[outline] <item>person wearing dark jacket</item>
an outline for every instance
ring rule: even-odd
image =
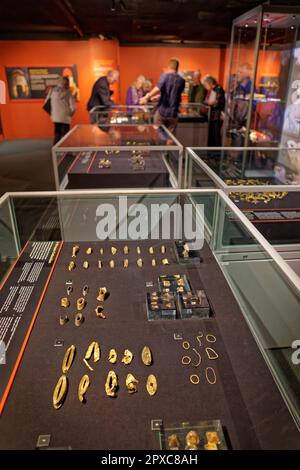
[[[96,106],[100,106],[109,107],[113,105],[114,103],[111,98],[113,92],[110,89],[110,85],[114,84],[114,83],[118,82],[119,78],[119,71],[114,69],[109,71],[106,77],[105,76],[98,79],[94,84],[90,98],[87,105],[87,109],[89,112]],[[91,116],[92,123],[94,121],[93,116]]]
[[[209,130],[208,145],[214,147],[221,147],[222,143],[221,132],[222,128],[224,111],[225,107],[225,92],[223,88],[218,83],[214,77],[208,75],[203,78],[203,85],[207,91],[207,94],[204,103],[210,107],[211,113],[209,126]]]

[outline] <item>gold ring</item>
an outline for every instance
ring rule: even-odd
[[[190,349],[190,343],[187,341],[183,341],[182,345],[183,349],[187,350]]]
[[[195,374],[192,374],[190,377],[190,382],[195,385],[199,384],[200,380],[199,376]]]
[[[211,343],[215,343],[216,341],[216,337],[214,335],[210,334],[209,333],[206,337],[207,342]]]
[[[182,359],[182,364],[185,365],[189,365],[191,362],[191,358],[188,356],[183,356]]]

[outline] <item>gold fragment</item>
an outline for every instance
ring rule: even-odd
[[[129,248],[127,245],[123,247],[125,248],[124,249],[123,248],[124,254],[128,254],[129,252]]]
[[[95,310],[97,317],[101,318],[106,319],[106,315],[103,312],[104,307],[102,306],[97,306],[95,309]]]
[[[137,266],[140,268],[144,267],[143,266],[143,261],[141,258],[137,260]]]
[[[109,354],[109,355],[108,359],[110,363],[115,364],[117,361],[117,351],[114,349],[110,349]]]
[[[62,406],[66,396],[68,388],[68,381],[66,376],[62,375],[59,379],[55,387],[53,395],[53,407],[58,410]]]
[[[152,259],[151,262],[152,267],[155,267],[156,265],[156,260],[154,259]]]
[[[61,299],[61,307],[62,307],[66,308],[70,306],[70,300],[69,302],[68,298],[65,297]]]
[[[127,348],[124,352],[124,354],[121,362],[125,364],[125,365],[129,365],[132,361],[134,356],[133,357],[133,353],[129,350]]]
[[[213,348],[208,347],[206,348],[205,349],[205,350],[209,359],[211,360],[215,360],[218,359],[219,355],[218,354]]]
[[[103,264],[101,260],[98,260],[98,268],[101,269],[103,268]]]
[[[128,268],[129,264],[129,260],[128,259],[124,259],[123,264],[123,266],[126,270]]]
[[[70,261],[68,266],[68,270],[71,271],[73,271],[75,269],[76,265],[74,262],[75,261]]]
[[[93,251],[91,247],[88,247],[86,251],[87,256],[88,255],[91,255]]]
[[[161,248],[161,250],[160,250],[162,254],[165,254],[166,253],[166,249],[165,245],[162,245]]]
[[[190,349],[190,343],[187,341],[183,341],[182,345],[183,349],[188,350]]]
[[[78,397],[80,402],[83,403],[87,400],[85,400],[85,395],[90,384],[89,376],[88,375],[84,375],[81,379],[79,384],[78,391]]]
[[[106,287],[101,287],[100,286],[98,295],[97,300],[101,302],[105,301],[105,299],[106,299],[108,295],[108,291]]]
[[[81,313],[77,313],[79,314],[76,314],[75,319],[75,325],[79,327],[83,322],[84,318],[82,314]]]
[[[75,355],[76,351],[76,347],[73,345],[71,345],[67,350],[64,357],[62,365],[62,371],[64,375],[67,371],[68,372],[72,365]]]
[[[86,284],[83,288],[82,294],[84,295],[82,296],[86,296],[89,290],[88,284],[87,286]]]
[[[190,430],[186,436],[186,450],[197,450],[200,442],[200,438],[197,432],[192,430],[191,432]]]
[[[208,443],[213,444],[219,445],[221,444],[221,440],[217,432],[212,431],[210,432],[205,432]]]
[[[144,346],[144,347],[141,354],[142,360],[142,361],[146,366],[150,366],[152,363],[153,359],[152,357],[152,353],[149,347],[148,346]]]
[[[90,371],[93,371],[94,370],[90,365],[84,357],[83,361],[87,367],[88,367]]]
[[[126,378],[126,386],[128,393],[132,394],[137,392],[137,385],[139,382],[132,374],[128,374]]]
[[[199,384],[200,380],[199,376],[196,374],[192,374],[190,377],[190,382],[195,385]]]
[[[157,381],[156,377],[152,374],[150,376],[149,374],[146,385],[147,392],[148,392],[150,396],[154,396],[156,394],[157,390]]]
[[[212,385],[216,384],[217,378],[216,379],[216,374],[213,368],[211,367],[209,367],[205,369],[205,373],[206,377],[208,383]]]
[[[215,336],[211,334],[207,334],[206,337],[206,341],[210,343],[214,343],[216,342],[216,338]]]
[[[115,268],[115,261],[114,260],[110,260],[109,263],[110,268],[113,268],[111,269]]]
[[[59,322],[61,326],[62,326],[68,322],[68,316],[66,315],[62,316],[62,314],[59,319]]]
[[[193,349],[194,353],[198,356],[198,360],[197,363],[193,363],[194,366],[197,367],[201,364],[202,359],[200,354],[194,347]]]
[[[171,434],[173,435],[168,436],[168,446],[169,450],[179,450],[180,448],[180,442],[178,436],[175,434]]]
[[[88,261],[84,261],[83,263],[83,267],[84,269],[88,269],[89,267],[89,262]]]
[[[100,347],[98,342],[94,341],[89,346],[85,355],[85,359],[88,360],[92,358],[93,356],[93,361],[94,363],[99,361],[100,359],[101,352],[100,351]]]
[[[72,258],[76,257],[80,249],[78,245],[74,245],[76,246],[73,246],[72,251]]]
[[[115,247],[111,247],[111,251],[112,255],[115,255],[117,252],[117,248]]]
[[[116,373],[113,371],[109,371],[109,373],[108,373],[105,385],[105,391],[107,395],[107,396],[114,397],[116,396],[116,392],[118,387],[118,381]]]
[[[83,297],[78,299],[77,300],[77,309],[78,311],[82,311],[84,308],[86,304],[86,302],[84,298]]]
[[[162,261],[162,264],[165,265],[169,265],[169,260],[166,258],[165,257]]]
[[[154,254],[154,248],[151,246],[149,249],[149,253],[152,254]]]
[[[100,248],[99,252],[101,256],[102,255],[104,254],[104,248]]]
[[[189,365],[191,362],[191,357],[187,356],[183,356],[182,359],[182,364],[185,365]]]
[[[208,443],[204,445],[205,450],[210,451],[214,451],[218,450],[218,448],[216,444],[212,443],[208,442],[210,443]]]
[[[138,245],[137,247],[137,251],[136,249],[137,253],[137,254],[141,254],[141,249]]]

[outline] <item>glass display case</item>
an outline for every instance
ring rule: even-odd
[[[164,127],[155,127],[151,125],[105,125],[101,126],[89,124],[76,126],[52,148],[52,155],[56,189],[60,190],[110,188],[148,188],[169,187],[180,188],[182,183],[182,168],[183,150],[182,146],[170,132]]]
[[[189,188],[210,187],[218,187],[228,193],[237,189],[244,189],[250,186],[262,191],[268,190],[271,191],[298,191],[300,188],[300,149],[296,148],[244,147],[228,147],[224,148],[187,148],[186,153],[185,178],[185,187]]]
[[[153,105],[138,106],[128,105],[114,105],[110,107],[102,106],[96,106],[92,108],[90,112],[91,122],[95,124],[102,125],[106,124],[108,125],[112,125],[131,124],[136,125],[147,124],[151,124],[153,119]]]
[[[299,449],[300,404],[299,400],[300,374],[295,357],[294,345],[300,334],[299,317],[300,281],[290,268],[228,197],[221,190],[173,190],[75,191],[6,194],[0,201],[1,266],[3,275],[9,261],[13,266],[2,281],[0,296],[0,339],[7,345],[5,361],[0,362],[0,448],[28,449],[35,447],[88,449],[155,449],[186,445],[207,450],[222,448],[243,449]],[[210,315],[181,316],[183,300],[191,299],[186,309],[200,308],[192,292],[204,291],[210,310]],[[164,306],[175,311],[175,317],[149,321],[146,313],[149,293],[151,310]],[[137,417],[130,431],[115,433],[115,417],[126,431],[132,422],[132,411]],[[70,429],[70,421],[85,422],[85,434]],[[94,433],[98,412],[103,420],[103,432]],[[174,301],[170,306],[167,297],[172,294]],[[192,222],[193,235],[186,229]],[[164,303],[157,302],[160,295]]]
[[[234,20],[232,28],[229,76],[227,86],[227,104],[224,128],[224,145],[233,146],[277,146],[283,141],[283,129],[291,128],[299,140],[299,113],[294,105],[298,103],[299,83],[295,77],[299,74],[299,40],[300,6],[295,4],[288,6],[278,6],[266,3]]]
[[[210,118],[210,107],[206,105],[198,103],[182,103],[179,108],[178,123],[175,131],[175,135],[177,138],[185,147],[190,146],[201,146],[206,147],[208,144],[208,133]]]

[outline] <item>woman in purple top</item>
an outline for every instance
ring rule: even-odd
[[[126,105],[128,106],[135,105],[139,105],[139,101],[143,96],[143,86],[145,81],[145,77],[143,75],[139,75],[141,76],[138,76],[134,83],[128,88],[126,96]]]

